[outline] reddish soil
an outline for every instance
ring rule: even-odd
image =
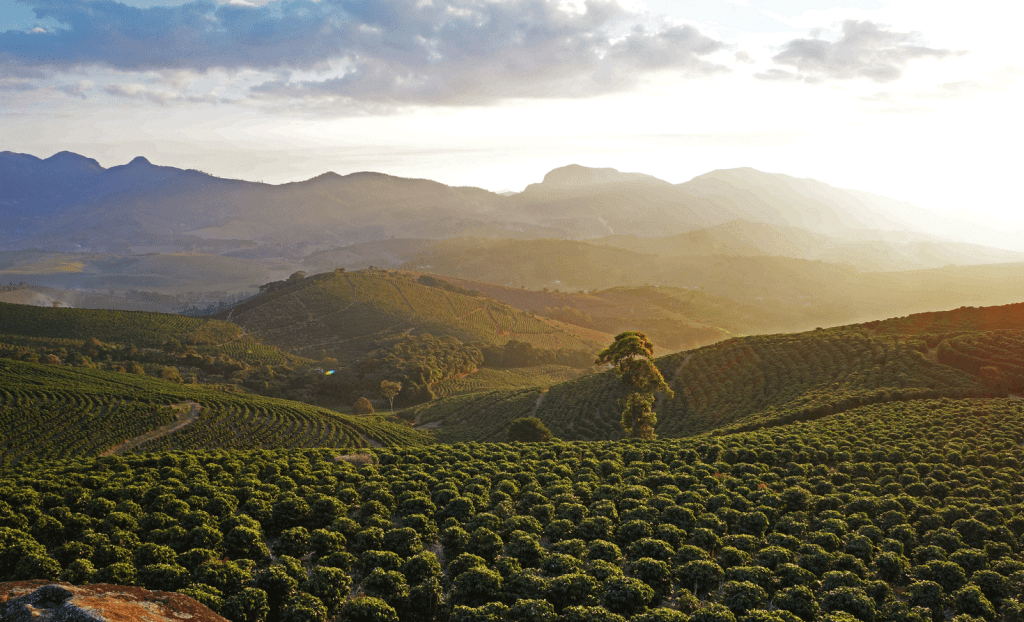
[[[32,619],[41,621],[50,619],[60,607],[65,611],[68,604],[109,622],[184,622],[228,622],[227,620],[189,597],[175,593],[147,590],[143,588],[105,584],[78,586],[41,580],[0,583],[0,619],[6,619],[7,615],[14,615],[16,611],[10,611],[13,600],[31,595],[44,585],[58,585],[72,594],[66,601],[50,598],[38,600],[34,605],[30,602],[24,605],[31,611]]]

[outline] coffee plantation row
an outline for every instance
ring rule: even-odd
[[[722,436],[671,440],[438,445],[373,449],[374,459],[322,449],[170,452],[29,463],[0,471],[0,579],[54,579],[136,585],[188,594],[235,621],[276,620],[542,621],[843,622],[1020,622],[1024,617],[1024,562],[1019,551],[1024,530],[1024,403],[1008,399],[938,399],[864,406],[814,421]]]
[[[969,372],[928,358],[924,341],[888,336],[870,336],[864,327],[843,327],[789,335],[776,335],[735,338],[695,350],[659,357],[656,363],[676,395],[657,403],[659,436],[686,436],[716,431],[752,429],[817,418],[868,404],[942,397],[982,397],[998,393]],[[610,371],[553,385],[541,396],[543,389],[498,391],[437,401],[418,407],[402,416],[422,422],[439,422],[438,439],[444,441],[499,441],[512,418],[537,415],[557,437],[567,440],[613,440],[623,437],[618,422],[627,387]],[[979,339],[990,339],[994,333],[970,333]]]
[[[293,447],[330,447],[349,450],[375,443],[405,445],[429,443],[432,439],[403,422],[382,417],[355,417],[297,402],[229,392],[202,385],[183,385],[130,374],[117,374],[98,370],[58,367],[0,359],[0,465],[40,459],[96,456],[127,440],[176,420],[176,412],[168,407],[195,403],[200,408],[193,422],[172,434],[150,440],[137,449],[144,451],[187,450],[215,447],[245,449]]]

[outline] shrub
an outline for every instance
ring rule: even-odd
[[[681,586],[691,590],[696,594],[704,594],[717,588],[724,576],[724,570],[712,561],[706,560],[697,560],[688,562],[676,568],[675,574],[677,583]]]
[[[602,603],[606,608],[614,613],[630,616],[644,610],[654,597],[654,591],[649,585],[635,578],[619,577],[605,582]]]
[[[59,576],[60,580],[76,585],[80,585],[92,583],[97,571],[88,559],[75,559],[66,565],[63,571]]]
[[[221,613],[224,607],[225,601],[221,592],[210,586],[203,584],[197,584],[192,586],[178,590],[178,592],[195,600],[217,613]]]
[[[502,585],[502,578],[497,572],[478,566],[464,571],[454,579],[452,592],[450,597],[453,604],[459,604],[477,608],[493,600],[494,596],[500,593]]]
[[[591,606],[568,606],[558,618],[558,622],[625,622],[625,618],[617,614],[615,614],[601,607]]]
[[[813,592],[805,585],[798,585],[778,590],[772,603],[780,609],[791,612],[806,622],[810,622],[816,618],[819,610],[818,601]]]
[[[372,403],[365,397],[360,397],[353,403],[352,410],[353,413],[359,415],[370,415],[375,412]]]
[[[767,592],[760,586],[748,581],[730,581],[723,584],[721,588],[721,602],[729,608],[735,615],[741,615],[752,609],[757,608],[767,602],[768,598]]]
[[[838,587],[823,594],[820,599],[821,607],[828,612],[845,611],[863,622],[873,622],[875,618],[875,607],[874,602],[862,589],[850,587]]]
[[[547,600],[552,603],[556,611],[560,612],[566,608],[574,606],[589,607],[597,605],[600,586],[595,578],[578,573],[558,576],[548,582],[546,593]]]
[[[726,606],[716,603],[709,603],[693,612],[690,617],[691,622],[736,622],[735,616]]]
[[[165,591],[175,591],[188,585],[191,581],[191,575],[187,569],[176,564],[157,563],[144,566],[138,569],[137,581],[147,589]]]
[[[508,437],[511,442],[544,442],[548,441],[552,438],[552,434],[548,428],[536,417],[528,417],[511,420],[508,431]]]
[[[225,600],[222,615],[234,622],[261,622],[265,620],[270,611],[267,594],[262,589],[247,587],[237,594]]]
[[[97,571],[95,578],[96,582],[130,586],[136,585],[136,572],[135,568],[131,563],[115,563],[104,567]]]
[[[399,618],[395,609],[379,598],[365,597],[346,601],[341,608],[341,618],[347,622],[399,622]]]
[[[995,609],[992,604],[985,596],[980,587],[976,585],[970,584],[957,591],[954,596],[955,606],[958,613],[965,614],[972,616],[985,618],[987,620],[993,620],[996,614]]]
[[[454,607],[451,615],[450,622],[500,622],[505,619],[508,612],[508,608],[505,604],[498,602],[492,602],[479,607],[457,606]]]
[[[289,602],[282,612],[280,619],[281,622],[326,622],[328,612],[327,609],[319,599],[312,595],[300,592],[297,596]]]
[[[352,580],[344,571],[336,568],[317,566],[312,569],[308,580],[300,585],[300,590],[316,597],[326,609],[326,613],[332,616],[336,614],[347,597],[351,588]]]

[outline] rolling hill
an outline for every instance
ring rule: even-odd
[[[946,397],[957,398],[1003,395],[1024,388],[1024,367],[1019,363],[1024,347],[1024,305],[1016,305],[925,314],[798,334],[742,337],[658,358],[657,365],[676,395],[657,401],[658,434],[671,437],[756,429],[821,418],[864,405]],[[620,439],[620,401],[627,394],[624,385],[612,372],[602,372],[544,388],[495,391],[453,397],[408,409],[399,415],[435,430],[440,441],[500,441],[510,420],[535,415],[558,437],[568,440]]]
[[[4,464],[43,459],[87,457],[122,448],[120,444],[183,419],[185,425],[165,435],[140,440],[129,448],[133,451],[148,451],[221,447],[244,448],[321,447],[351,449],[377,443],[428,443],[430,438],[411,430],[406,425],[387,422],[382,417],[354,417],[296,402],[235,393],[207,385],[181,385],[142,376],[89,369],[60,367],[0,359],[0,452]]]
[[[234,307],[222,316],[239,325],[252,337],[305,355],[328,355],[343,360],[350,360],[409,335],[426,333],[438,337],[452,337],[464,343],[499,345],[515,340],[546,350],[595,351],[611,340],[611,335],[531,315],[495,300],[456,289],[442,281],[423,275],[376,270],[331,272],[288,282]]]

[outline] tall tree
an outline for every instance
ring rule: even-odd
[[[623,409],[621,424],[626,435],[630,438],[655,439],[654,427],[657,420],[653,407],[655,399],[654,392],[661,392],[671,398],[674,394],[651,359],[655,347],[643,332],[627,331],[616,336],[615,341],[601,352],[595,361],[596,365],[612,365],[617,374],[630,389],[630,393],[622,403]]]
[[[381,381],[381,394],[389,400],[392,415],[394,414],[393,409],[393,400],[398,395],[402,388],[402,383],[386,380]]]

